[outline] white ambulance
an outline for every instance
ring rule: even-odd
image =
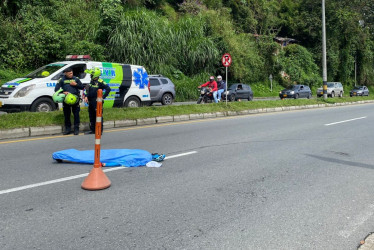
[[[85,73],[85,69],[90,69],[97,66],[102,72],[101,79],[111,87],[111,92],[106,99],[104,103],[104,107],[137,107],[150,104],[150,89],[148,74],[144,67],[136,65],[91,61],[90,55],[68,55],[65,61],[57,62],[46,65],[22,78],[18,78],[3,84],[0,89],[0,111],[11,112],[25,111],[40,112],[52,111],[58,109],[58,105],[52,101],[52,96],[54,93],[54,88],[58,81],[63,75],[64,68],[72,68],[74,76],[78,77],[84,85],[89,84],[90,80],[90,75]]]

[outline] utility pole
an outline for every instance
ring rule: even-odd
[[[356,88],[357,80],[357,53],[356,51],[355,60],[355,86]]]
[[[326,24],[325,17],[325,0],[322,0],[322,51],[323,55],[322,56],[323,76],[323,97],[326,101],[327,97],[327,71],[326,52],[326,33],[325,22]]]
[[[271,93],[273,90],[273,84],[272,83],[273,77],[271,73],[269,76],[269,78],[271,85]]]

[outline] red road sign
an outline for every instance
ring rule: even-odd
[[[231,55],[229,53],[225,53],[222,57],[222,63],[224,67],[229,67],[231,65],[232,61]]]

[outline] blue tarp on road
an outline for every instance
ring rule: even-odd
[[[134,167],[145,166],[148,162],[152,161],[152,154],[147,151],[139,149],[106,149],[100,151],[100,162],[104,164],[104,162],[106,167],[122,166],[129,167]],[[53,153],[52,156],[54,160],[61,161],[79,163],[90,164],[94,164],[94,150],[88,150],[82,151],[74,149],[68,149]]]

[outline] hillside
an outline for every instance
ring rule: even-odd
[[[64,59],[66,54],[89,54],[96,60],[119,62],[142,65],[146,67],[149,73],[167,75],[176,83],[179,99],[191,99],[196,95],[195,86],[206,80],[208,75],[224,75],[225,71],[221,64],[221,56],[225,53],[231,53],[233,62],[229,69],[229,82],[246,82],[260,89],[268,83],[268,75],[273,74],[275,82],[285,85],[297,82],[315,87],[321,84],[321,1],[307,0],[190,0],[181,1],[159,0],[103,0],[99,1],[87,0],[66,1],[52,0],[6,0],[0,3],[0,77],[5,81],[48,63]],[[374,3],[369,0],[328,0],[326,6],[328,65],[328,80],[340,81],[347,85],[353,86],[355,79],[355,61],[357,66],[356,75],[358,84],[374,85]],[[283,47],[278,37],[294,39],[294,43]],[[280,77],[284,71],[289,77]]]

